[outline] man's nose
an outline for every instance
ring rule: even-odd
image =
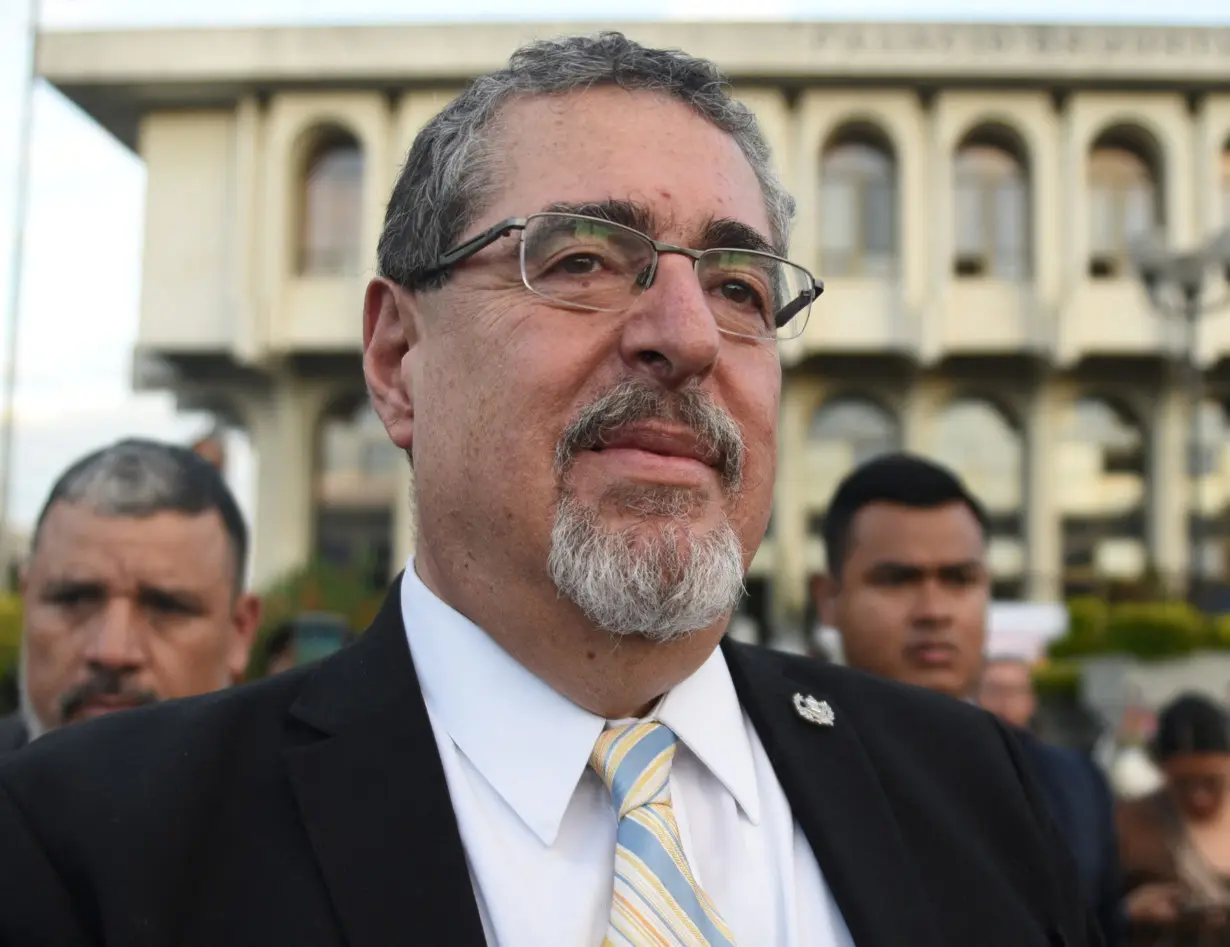
[[[88,664],[118,670],[127,670],[140,666],[143,662],[143,652],[141,646],[140,613],[127,598],[117,597],[109,600],[104,608],[96,616],[87,631],[89,637],[85,657]]]
[[[952,616],[952,595],[943,583],[932,577],[926,577],[919,583],[912,616],[915,623],[925,627],[942,627],[950,621]]]
[[[677,389],[709,375],[717,361],[722,338],[690,259],[680,254],[663,254],[660,259],[654,282],[635,303],[625,322],[621,345],[622,358],[632,371],[647,375],[666,388]]]

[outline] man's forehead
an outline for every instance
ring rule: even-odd
[[[740,221],[768,238],[771,230],[760,181],[734,138],[679,101],[657,93],[601,86],[558,95],[520,97],[504,105],[492,144],[501,164],[493,219],[548,209],[554,204],[624,200],[644,206],[659,234],[699,233],[714,219],[728,218]]]
[[[965,503],[955,502],[934,507],[919,508],[891,502],[875,502],[861,508],[852,520],[850,534],[850,555],[859,552],[874,559],[886,559],[905,564],[927,564],[942,565],[964,563],[981,555],[984,546],[981,528],[971,509]]]
[[[41,525],[32,555],[32,565],[42,565],[58,571],[67,568],[86,568],[104,563],[136,565],[165,572],[203,570],[228,551],[225,528],[218,513],[212,510],[194,514],[166,510],[143,516],[106,515],[74,503],[59,500],[49,510]]]

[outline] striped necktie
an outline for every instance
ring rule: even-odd
[[[610,789],[618,819],[613,896],[608,931],[601,947],[734,947],[733,935],[696,881],[686,861],[671,802],[669,775],[676,748],[676,736],[664,724],[646,721],[608,729],[598,738],[589,762]]]

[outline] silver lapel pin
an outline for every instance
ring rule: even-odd
[[[813,696],[796,693],[793,698],[794,707],[799,716],[811,723],[819,726],[830,727],[834,725],[834,713],[827,701],[818,701]]]

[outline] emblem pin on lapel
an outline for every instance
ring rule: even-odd
[[[830,705],[825,701],[818,701],[813,696],[796,693],[793,698],[794,707],[799,716],[805,720],[818,726],[829,727],[834,726],[834,713]]]

